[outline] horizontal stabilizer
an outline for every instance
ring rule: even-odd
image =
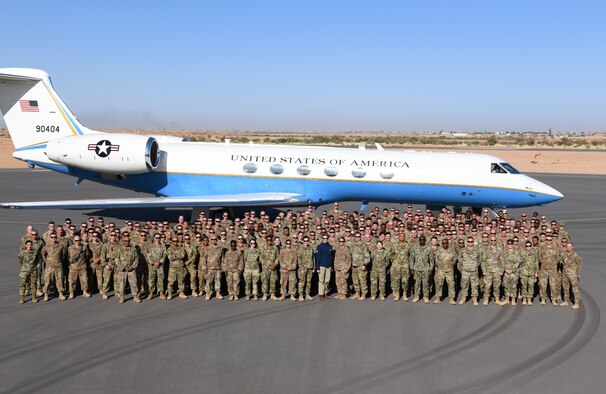
[[[154,197],[110,199],[70,200],[27,202],[14,202],[0,203],[0,207],[6,208],[25,209],[78,209],[101,208],[173,207],[184,207],[205,206],[209,207],[222,206],[228,207],[257,205],[255,206],[270,205],[284,205],[300,203],[303,196],[299,194],[285,193],[249,193],[247,194],[215,195],[207,196],[175,197]]]

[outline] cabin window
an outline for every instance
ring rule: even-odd
[[[382,171],[381,173],[380,171],[380,176],[384,179],[390,179],[394,177],[394,172],[388,171]]]
[[[499,163],[501,167],[502,167],[507,171],[512,174],[520,174],[520,171],[518,170],[510,164],[505,162],[501,163]]]
[[[284,169],[283,165],[279,164],[275,164],[270,167],[270,171],[274,174],[282,174],[284,170]]]
[[[491,173],[507,173],[507,171],[501,167],[498,163],[491,163]]]
[[[328,167],[326,168],[325,168],[324,172],[327,176],[332,177],[336,176],[338,173],[338,171],[336,167]]]
[[[306,165],[303,165],[297,168],[297,170],[298,174],[304,176],[309,175],[311,171],[311,169],[310,167]]]
[[[257,165],[253,163],[246,163],[243,167],[244,172],[249,173],[255,173],[257,170]]]
[[[352,169],[352,173],[353,177],[358,178],[363,178],[366,174],[366,170],[360,167],[359,167]]]

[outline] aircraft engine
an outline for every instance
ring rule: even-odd
[[[150,172],[156,169],[159,163],[160,156],[159,145],[155,138],[138,135],[101,133],[66,137],[60,139],[49,141],[45,152],[48,158],[60,164],[107,174],[137,174]]]

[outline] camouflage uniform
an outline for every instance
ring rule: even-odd
[[[167,257],[166,252],[166,247],[160,243],[152,243],[146,250],[146,258],[148,265],[148,286],[150,294],[151,295],[155,294],[157,290],[160,292],[160,296],[163,297],[165,292],[165,287],[164,283],[165,279],[164,266]]]
[[[428,245],[423,246],[417,244],[412,247],[411,254],[411,267],[414,272],[415,280],[414,290],[416,299],[420,298],[421,288],[422,285],[423,298],[428,299],[429,297],[429,273],[434,268],[435,262],[432,248]]]
[[[579,283],[579,272],[582,266],[582,261],[579,255],[574,251],[572,252],[566,252],[562,255],[563,269],[563,280],[562,282],[564,294],[563,298],[564,302],[568,302],[570,298],[570,286],[572,289],[575,304],[578,304],[580,300]]]
[[[520,253],[516,250],[507,250],[503,256],[503,266],[504,270],[503,279],[503,285],[504,289],[505,297],[516,297],[518,280],[519,268],[521,261],[521,257]],[[506,272],[511,270],[511,273]]]
[[[228,249],[225,253],[222,260],[222,269],[226,272],[227,286],[230,297],[237,299],[240,289],[239,287],[240,283],[240,278],[243,268],[243,260],[242,253],[239,249],[234,250]]]
[[[280,252],[279,256],[280,272],[280,276],[281,298],[285,298],[288,287],[288,292],[293,298],[296,292],[297,279],[296,275],[297,265],[297,251],[293,248],[284,247]]]
[[[64,286],[63,268],[62,263],[66,255],[66,249],[62,244],[49,242],[43,247],[41,254],[45,261],[44,286],[43,290],[46,298],[48,294],[48,290],[52,280],[54,281],[61,298],[63,298]]]
[[[530,301],[534,294],[534,288],[537,274],[539,269],[538,256],[537,252],[534,248],[529,250],[525,250],[520,253],[520,264],[519,271],[521,286],[522,297]]]
[[[258,248],[249,248],[244,251],[244,273],[245,291],[247,298],[250,298],[251,296],[258,297],[259,293],[258,285],[260,278],[260,270],[259,259],[260,253]]]
[[[559,300],[560,296],[561,287],[559,279],[559,274],[557,270],[557,265],[561,259],[560,248],[554,245],[548,246],[547,245],[539,247],[538,255],[540,264],[539,277],[539,292],[542,303],[547,299],[547,286],[549,281],[552,302],[556,302]]]
[[[206,296],[208,300],[211,295],[213,290],[213,285],[218,298],[222,298],[220,293],[221,291],[221,264],[223,249],[216,245],[210,245],[204,249],[200,259],[200,263],[205,271],[206,281]]]
[[[32,292],[32,300],[36,299],[36,292],[38,269],[38,251],[32,248],[28,251],[27,249],[21,250],[18,256],[18,262],[20,266],[19,279],[20,277],[20,296],[23,297],[26,293],[28,283]],[[23,302],[22,297],[20,302]]]
[[[104,268],[103,259],[104,244],[98,240],[97,242],[93,241],[88,244],[91,255],[91,269],[97,288],[98,292],[103,293],[103,272]]]
[[[461,298],[460,303],[464,303],[468,293],[469,286],[471,286],[471,296],[477,299],[478,295],[479,277],[478,279],[479,253],[478,249],[474,247],[472,248],[467,247],[460,250],[457,258],[458,260],[458,268],[461,273],[461,277],[460,294]]]
[[[394,298],[399,299],[400,293],[400,289],[402,289],[403,298],[407,299],[408,288],[410,276],[410,245],[406,242],[400,242],[394,246],[392,256],[392,264],[390,269],[391,279],[391,289],[394,294]]]
[[[311,284],[315,267],[314,256],[314,250],[311,245],[299,245],[297,250],[299,269],[299,280],[298,289],[300,298],[302,298],[305,294],[308,299],[311,299]]]
[[[190,282],[190,288],[192,292],[192,296],[197,297],[198,295],[197,287],[198,283],[198,265],[199,255],[198,248],[192,243],[184,243],[183,247],[185,250],[189,264],[185,266],[186,270],[186,274],[189,278]]]
[[[345,299],[347,295],[347,283],[349,276],[349,271],[351,267],[352,263],[352,257],[351,252],[349,247],[342,243],[343,246],[338,246],[335,250],[334,264],[336,285],[339,294],[338,298]]]
[[[271,293],[272,296],[275,296],[276,290],[278,262],[277,259],[278,255],[278,251],[276,247],[272,245],[272,246],[260,248],[260,257],[262,272],[261,274],[262,290],[264,297]]]
[[[372,250],[371,255],[372,268],[370,273],[371,291],[371,298],[375,298],[377,291],[380,293],[380,297],[384,298],[386,294],[386,273],[387,267],[390,262],[390,256],[386,249],[377,249]]]
[[[434,254],[436,267],[435,276],[436,301],[438,303],[443,293],[443,286],[445,280],[448,287],[448,295],[452,302],[455,297],[454,267],[457,257],[457,253],[454,247],[445,248],[441,246]]]
[[[67,253],[69,268],[68,280],[69,284],[70,298],[72,298],[76,288],[76,283],[79,278],[81,287],[86,296],[88,293],[88,282],[87,263],[89,255],[89,250],[86,246],[74,244],[68,248]]]
[[[119,287],[120,289],[119,293],[121,302],[123,301],[127,280],[130,286],[131,292],[137,301],[138,299],[138,290],[136,270],[139,260],[138,253],[134,246],[130,246],[120,245],[119,247],[118,256],[116,260],[116,270],[118,273]]]
[[[490,297],[491,287],[493,287],[493,291],[494,297],[497,302],[500,302],[500,295],[501,277],[503,269],[503,255],[501,249],[495,246],[490,246],[483,250],[481,257],[481,266],[483,275],[484,289],[484,302],[486,305]]]
[[[352,261],[352,276],[353,284],[356,295],[361,294],[361,296],[365,298],[368,291],[367,280],[367,274],[366,267],[370,261],[370,253],[366,245],[360,241],[356,241],[351,245]],[[360,268],[362,267],[366,268],[363,270]]]
[[[110,242],[105,244],[104,251],[105,268],[103,272],[103,280],[104,284],[103,291],[106,296],[109,293],[110,285],[113,282],[114,293],[117,294],[121,293],[120,283],[117,267],[117,262],[119,258],[120,254],[120,247],[119,243],[115,242]]]
[[[168,281],[167,285],[169,297],[172,295],[173,287],[175,282],[177,283],[180,295],[183,299],[185,287],[184,281],[186,272],[184,262],[188,257],[184,248],[179,245],[172,245],[166,249],[166,254],[169,261],[169,266]]]

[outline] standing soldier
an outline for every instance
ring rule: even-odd
[[[118,256],[116,260],[116,270],[118,273],[119,285],[120,289],[119,296],[119,303],[124,303],[124,298],[127,281],[128,281],[134,301],[137,303],[141,302],[138,296],[139,286],[138,288],[136,269],[139,262],[139,256],[137,250],[130,243],[130,236],[126,233],[122,235],[122,244],[119,249]]]
[[[377,292],[379,292],[381,300],[385,300],[386,292],[386,274],[387,268],[390,262],[390,257],[388,252],[383,246],[383,242],[379,240],[376,243],[376,247],[371,252],[371,262],[372,266],[370,275],[371,289],[371,300],[375,300]]]
[[[448,287],[449,303],[452,305],[456,304],[455,299],[454,267],[457,257],[457,252],[454,247],[450,247],[448,239],[444,238],[442,241],[442,247],[436,250],[434,254],[436,267],[435,278],[436,297],[434,301],[435,305],[441,303],[441,297],[443,293],[443,286],[445,280]]]
[[[48,235],[49,242],[42,248],[41,255],[45,261],[44,288],[44,301],[49,301],[49,286],[51,285],[51,281],[54,281],[57,289],[60,300],[65,300],[64,291],[63,264],[66,254],[66,250],[63,244],[59,243],[55,232]]]
[[[303,243],[297,248],[299,271],[299,301],[309,300],[313,300],[311,293],[311,284],[315,265],[314,258],[314,251],[309,242],[309,236],[303,236]]]
[[[159,232],[153,235],[153,242],[146,250],[146,260],[148,264],[148,283],[149,293],[146,299],[150,300],[155,296],[156,290],[158,290],[160,299],[165,300],[164,269],[164,263],[167,257],[165,245],[160,242],[161,238]]]
[[[180,245],[177,237],[173,236],[171,239],[171,245],[166,249],[166,254],[169,261],[168,286],[168,294],[167,299],[171,300],[175,282],[177,283],[179,292],[179,298],[186,299],[188,298],[184,291],[185,262],[188,257],[184,248]]]
[[[460,249],[458,255],[458,268],[461,273],[461,279],[460,298],[459,305],[465,304],[468,292],[469,286],[471,286],[471,296],[475,307],[478,305],[478,292],[479,280],[478,276],[479,258],[479,252],[472,237],[468,237],[466,243],[467,243],[466,248]]]
[[[401,294],[404,301],[408,301],[408,287],[410,275],[410,245],[406,242],[404,230],[398,234],[398,243],[393,246],[392,261],[390,270],[391,278],[391,288],[393,293],[394,301],[398,301]],[[399,292],[402,288],[402,293]]]
[[[287,288],[290,295],[290,300],[295,301],[296,285],[297,255],[297,250],[291,247],[291,240],[288,238],[285,242],[285,248],[281,250],[279,254],[280,276],[281,293],[280,300],[284,300],[286,296]]]
[[[44,241],[40,238],[36,229],[33,229],[31,233],[32,249],[36,255],[38,260],[36,263],[35,268],[36,272],[33,273],[36,279],[36,287],[31,289],[33,294],[35,291],[36,296],[42,296],[43,294],[41,285],[42,265],[41,258],[42,260],[41,253],[42,249],[45,245]]]
[[[573,251],[574,248],[572,243],[568,242],[566,249],[562,257],[563,267],[563,280],[564,300],[560,305],[565,306],[569,305],[570,289],[571,286],[574,298],[573,309],[578,309],[580,301],[579,282],[579,272],[582,266],[582,261],[579,255]]]
[[[230,243],[230,249],[225,252],[222,261],[222,269],[226,274],[227,285],[229,297],[229,300],[238,300],[240,280],[240,276],[243,269],[243,260],[242,251],[238,249],[236,241],[232,240]]]
[[[503,283],[505,298],[501,305],[507,305],[511,301],[512,305],[516,306],[516,296],[518,280],[518,275],[521,258],[520,254],[515,247],[513,239],[507,240],[507,247],[506,252],[503,257],[503,266],[504,270],[503,279]]]
[[[351,248],[352,258],[352,279],[355,293],[352,299],[358,299],[362,301],[366,299],[366,295],[368,291],[367,282],[367,272],[366,267],[370,261],[370,253],[366,245],[362,242],[360,233],[356,232],[354,236],[355,240],[352,244]]]
[[[201,296],[205,293],[206,285],[206,280],[207,272],[205,272],[205,268],[201,262],[202,255],[204,254],[205,249],[209,247],[210,241],[208,237],[198,234],[196,237],[200,236],[201,241],[198,246],[198,257],[199,255],[198,264],[198,283],[199,295]]]
[[[113,282],[114,294],[117,295],[121,292],[120,287],[120,282],[118,277],[117,262],[120,252],[120,246],[117,240],[117,230],[111,230],[109,236],[109,241],[104,246],[103,257],[104,255],[103,288],[103,299],[107,301],[111,282]]]
[[[532,299],[534,295],[535,284],[539,269],[538,256],[537,251],[532,246],[532,242],[528,239],[525,243],[525,249],[520,252],[520,265],[519,270],[521,286],[522,304],[525,305],[532,305]]]
[[[93,275],[96,280],[96,284],[98,292],[102,294],[104,293],[103,286],[103,269],[104,271],[103,257],[104,245],[98,232],[93,232],[93,240],[88,245],[91,255],[91,268]]]
[[[413,300],[414,303],[418,302],[420,298],[421,288],[422,285],[423,299],[424,303],[429,303],[429,276],[434,267],[435,262],[432,248],[426,244],[426,239],[424,235],[419,236],[418,244],[413,246],[411,254],[412,258],[411,266],[415,280],[415,296]]]
[[[261,273],[261,277],[263,296],[263,300],[266,301],[271,293],[271,300],[277,300],[276,293],[277,273],[278,263],[277,265],[278,257],[278,249],[275,247],[273,238],[268,235],[266,239],[266,244],[260,251],[260,259],[262,272]]]
[[[217,245],[217,239],[215,235],[212,235],[210,239],[210,245],[204,249],[203,253],[200,258],[200,263],[203,267],[203,271],[206,277],[206,300],[210,300],[213,292],[213,286],[216,293],[216,299],[223,299],[221,292],[221,270],[223,249]]]
[[[20,266],[20,271],[19,275],[20,281],[20,296],[19,303],[23,305],[25,296],[27,284],[29,283],[30,285],[32,296],[32,302],[37,304],[36,286],[38,271],[37,267],[39,258],[38,257],[38,251],[32,248],[32,239],[27,239],[24,244],[24,249],[20,251],[18,258],[18,262]]]
[[[69,273],[68,277],[69,287],[69,299],[73,299],[78,279],[80,280],[80,284],[83,291],[84,297],[88,298],[91,296],[88,290],[87,263],[89,255],[89,251],[86,246],[82,245],[82,241],[80,236],[74,236],[74,244],[69,247],[67,251],[67,255],[69,267]]]
[[[500,295],[501,278],[503,269],[503,255],[501,250],[497,245],[497,240],[496,235],[491,234],[489,240],[490,246],[485,248],[481,256],[481,265],[484,281],[483,305],[488,305],[490,296],[491,288],[492,287],[496,305],[501,305]]]
[[[352,257],[350,249],[345,243],[345,237],[339,237],[339,244],[335,251],[334,267],[337,290],[338,294],[336,298],[340,300],[345,300],[347,297],[347,284],[349,276],[349,272],[352,264]]]
[[[260,277],[259,249],[257,247],[257,243],[255,239],[251,239],[249,242],[249,248],[245,249],[244,254],[244,276],[246,300],[251,300],[251,295],[256,302],[258,299],[258,285]]]
[[[199,255],[197,247],[191,242],[191,236],[188,232],[184,237],[184,242],[183,247],[187,255],[187,260],[185,263],[186,273],[189,278],[190,282],[190,286],[193,297],[198,297],[199,294],[196,288],[198,281],[197,272],[198,274],[198,261]]]
[[[560,296],[561,286],[558,279],[558,275],[557,266],[561,259],[560,248],[554,245],[552,235],[546,237],[546,241],[545,244],[540,246],[538,254],[540,266],[539,275],[539,289],[541,305],[545,305],[547,296],[547,286],[549,281],[552,305],[557,306]]]

